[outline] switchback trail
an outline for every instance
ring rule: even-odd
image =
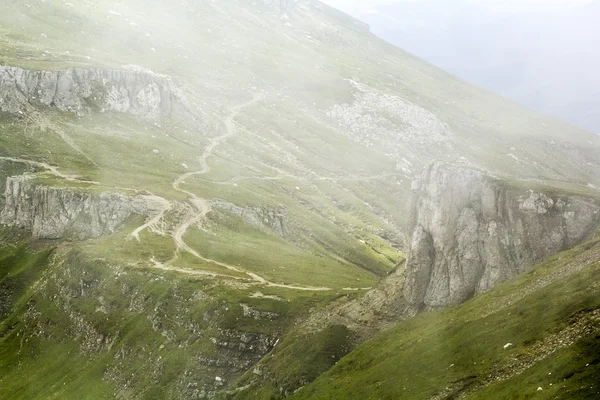
[[[197,171],[188,172],[177,177],[172,184],[173,189],[188,196],[190,209],[188,215],[175,229],[172,235],[176,246],[176,252],[173,259],[164,264],[152,259],[152,268],[197,276],[220,277],[237,280],[245,280],[252,284],[302,291],[332,291],[330,287],[317,287],[285,284],[272,282],[257,274],[235,266],[205,257],[185,243],[183,237],[190,227],[199,223],[203,220],[211,209],[209,202],[205,199],[199,197],[194,193],[181,187],[189,177],[207,174],[211,170],[207,160],[213,153],[218,145],[236,133],[237,127],[234,120],[241,110],[261,100],[263,95],[256,95],[253,99],[245,103],[232,107],[230,113],[224,121],[226,130],[224,134],[212,139],[199,158],[201,169]],[[166,215],[173,207],[173,202],[157,196],[151,195],[152,199],[161,206],[157,213],[136,229],[128,236],[140,241],[140,233],[147,229],[158,234],[166,235],[166,229],[160,226]],[[174,267],[173,262],[177,260],[182,250],[207,263],[217,265],[235,273],[248,276],[247,278],[208,271],[197,270]],[[0,156],[0,160],[21,163],[44,169],[56,177],[69,181],[97,185],[101,182],[86,180],[78,176],[60,172],[57,167],[46,163],[21,158]],[[361,288],[344,288],[348,291],[365,290]],[[138,190],[129,188],[120,189],[138,192]]]
[[[211,170],[207,160],[213,153],[217,146],[236,133],[237,127],[234,120],[241,110],[261,100],[263,95],[257,94],[248,102],[232,107],[229,114],[224,121],[226,130],[224,134],[212,139],[199,158],[201,169],[197,171],[188,172],[177,177],[172,184],[173,189],[188,196],[192,212],[176,228],[173,235],[176,246],[176,253],[174,258],[167,263],[159,265],[161,269],[176,271],[182,273],[198,274],[196,271],[170,267],[177,258],[180,251],[184,251],[205,262],[219,266],[231,271],[248,276],[249,280],[256,284],[260,284],[266,286],[305,291],[328,291],[333,289],[325,287],[316,287],[280,284],[272,282],[250,271],[205,257],[188,245],[183,238],[190,227],[199,223],[203,220],[211,209],[208,200],[199,197],[194,193],[180,187],[188,178],[206,174]],[[208,275],[219,276],[225,275],[208,273]],[[240,278],[230,276],[235,279]]]

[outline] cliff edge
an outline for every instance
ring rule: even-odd
[[[587,197],[554,192],[550,190],[529,190],[513,187],[478,170],[441,163],[431,164],[419,179],[413,183],[410,211],[412,216],[410,250],[405,272],[404,297],[416,309],[432,309],[461,303],[478,293],[486,291],[560,251],[572,247],[589,235],[598,223],[600,206],[597,201]]]
[[[121,227],[129,217],[135,214],[146,215],[154,212],[159,205],[155,204],[150,196],[143,196],[129,197],[119,194],[94,194],[67,188],[59,188],[36,184],[29,176],[24,175],[8,178],[6,183],[4,208],[0,214],[0,224],[30,231],[35,239],[64,239],[81,240],[99,237],[111,234]]]

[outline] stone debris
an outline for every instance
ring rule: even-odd
[[[119,194],[97,194],[69,188],[59,188],[36,184],[30,176],[25,175],[7,178],[4,208],[0,214],[0,225],[30,230],[35,239],[58,239],[65,238],[79,240],[100,237],[114,233],[133,214],[146,215],[156,206],[148,196],[129,197]]]
[[[99,110],[121,112],[149,118],[165,117],[171,114],[176,103],[182,101],[168,79],[157,74],[128,69],[117,70],[96,68],[82,69],[77,68],[57,71],[35,71],[7,66],[0,66],[0,111],[19,114],[31,107],[53,107],[63,111],[84,114],[91,111],[90,104],[94,104]]]

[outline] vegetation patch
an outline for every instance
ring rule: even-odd
[[[600,244],[597,240],[564,253],[559,254],[528,272],[458,307],[429,313],[398,323],[396,327],[361,345],[315,381],[291,398],[312,398],[335,399],[358,398],[392,399],[402,395],[408,398],[453,398],[461,394],[472,394],[473,398],[485,398],[484,393],[498,395],[496,388],[502,388],[502,398],[523,397],[528,393],[535,394],[540,386],[546,389],[553,382],[552,394],[562,390],[597,390],[593,382],[584,380],[598,375],[597,364],[585,344],[592,343],[600,327],[597,315],[600,305],[600,264],[597,260],[600,253]],[[589,370],[583,370],[580,361],[566,361],[575,355],[587,355]],[[588,309],[591,315],[582,319],[577,315],[586,315]],[[547,368],[554,363],[559,371]],[[547,376],[541,379],[543,369]]]

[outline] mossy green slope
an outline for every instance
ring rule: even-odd
[[[173,187],[175,177],[204,168],[198,160],[212,138],[225,134],[224,123],[232,108],[260,93],[262,100],[244,109],[231,121],[237,130],[206,159],[211,171],[188,178],[181,187],[208,201],[219,199],[243,207],[286,207],[292,235],[283,238],[218,210],[183,235],[196,252],[238,266],[278,283],[329,287],[333,290],[315,293],[258,285],[237,285],[234,279],[213,279],[153,268],[152,260],[167,264],[177,251],[171,232],[141,232],[139,242],[128,235],[145,221],[133,217],[117,234],[81,243],[33,243],[10,233],[0,247],[2,310],[0,324],[0,394],[14,399],[197,398],[211,396],[241,376],[252,374],[255,362],[305,316],[350,288],[370,287],[402,260],[406,200],[411,180],[431,158],[464,160],[517,179],[524,178],[551,185],[567,184],[588,192],[599,186],[600,138],[524,109],[464,83],[402,51],[377,40],[358,22],[315,1],[285,17],[252,1],[234,0],[187,2],[101,0],[84,2],[5,0],[0,15],[0,63],[41,71],[80,67],[122,68],[132,63],[170,77],[186,99],[198,125],[172,117],[149,121],[118,113],[69,114],[43,108],[31,115],[0,115],[0,156],[49,163],[62,172],[99,182],[80,185],[37,170],[38,183],[100,193],[155,194],[182,206],[189,197]],[[307,383],[328,369],[349,351],[354,336],[341,326],[334,326],[321,333],[279,343],[276,383]],[[471,341],[470,334],[484,327],[468,325],[461,341],[447,329],[455,309],[401,324],[394,332],[417,332],[411,336],[386,334],[379,340],[402,347],[400,336],[412,341],[428,336],[434,350],[417,366],[439,373],[431,359],[452,363],[450,352]],[[375,115],[387,102],[416,105],[434,114],[451,133],[449,143],[430,145],[427,133],[415,139],[399,116]],[[369,372],[378,349],[356,350],[370,380],[356,389],[386,396],[404,388],[383,382],[374,390],[381,371]],[[174,268],[213,273],[228,273],[222,265],[201,261],[187,252],[172,262]],[[377,119],[373,130],[351,135],[353,127],[331,117],[338,106],[360,117],[357,126]],[[29,164],[1,163],[0,178],[37,169]],[[282,396],[276,384],[260,393],[235,393],[241,397],[264,398]],[[448,383],[441,378],[428,386],[424,378],[413,380],[432,393]],[[552,307],[555,321],[575,314],[584,304],[577,303],[571,313]],[[390,367],[397,378],[416,366],[400,362]],[[363,378],[350,368],[344,373],[356,383],[339,380],[350,389]],[[448,382],[473,373],[464,365]],[[515,286],[497,292],[500,299],[510,295]],[[533,318],[540,330],[552,328]],[[357,82],[368,88],[365,94],[356,89]],[[483,297],[471,304],[489,305]],[[479,358],[467,350],[464,357]],[[528,339],[516,334],[509,340]]]
[[[429,159],[464,159],[508,176],[545,181],[572,181],[575,187],[593,190],[588,184],[600,186],[597,177],[599,138],[530,112],[462,82],[404,52],[378,40],[360,23],[318,2],[308,1],[285,16],[254,2],[234,0],[172,3],[103,0],[92,3],[49,0],[32,4],[6,0],[0,20],[0,63],[26,68],[55,70],[71,67],[122,68],[133,64],[169,77],[182,94],[195,121],[192,125],[173,116],[148,122],[125,114],[93,112],[79,116],[45,108],[34,115],[2,115],[0,119],[0,155],[50,163],[61,171],[100,183],[76,188],[98,192],[152,193],[172,201],[186,201],[188,197],[172,187],[175,177],[202,168],[197,159],[211,139],[225,133],[224,121],[231,108],[260,93],[262,99],[240,111],[233,121],[237,132],[217,147],[207,160],[210,172],[188,178],[181,186],[207,200],[222,199],[240,206],[285,206],[297,229],[293,232],[294,240],[262,235],[260,245],[274,253],[273,257],[256,259],[246,267],[254,273],[271,273],[271,278],[289,283],[311,280],[313,285],[331,286],[332,277],[341,277],[333,286],[368,287],[396,266],[401,258],[407,218],[404,203],[409,193],[410,183]],[[215,228],[216,232],[189,231],[198,252],[210,252],[222,262],[244,256],[229,240],[212,240],[225,229]],[[416,134],[406,127],[431,112],[448,131],[448,142],[430,143],[429,131]],[[413,120],[393,114],[398,104],[423,108]],[[348,126],[332,114],[341,108],[360,118]],[[44,174],[37,181],[58,187],[75,185]],[[282,269],[276,261],[292,255],[302,266]],[[251,229],[240,227],[235,240]],[[149,238],[152,244],[169,237]],[[67,136],[80,152],[63,140]]]
[[[311,309],[327,303],[332,296],[328,293],[302,293],[286,289],[264,290],[259,297],[253,290],[230,287],[222,282],[194,278],[182,279],[175,274],[166,274],[140,268],[122,268],[103,259],[87,255],[80,249],[62,245],[58,247],[33,243],[23,238],[17,246],[4,243],[0,246],[0,294],[3,300],[0,318],[0,390],[3,397],[14,399],[88,399],[139,398],[153,399],[198,397],[200,393],[213,391],[216,375],[225,384],[255,362],[287,328]]]
[[[600,338],[600,241],[596,240],[557,255],[528,272],[458,307],[425,314],[399,323],[394,328],[363,344],[342,359],[326,373],[294,395],[292,399],[418,399],[483,398],[506,399],[520,398],[567,399],[598,398],[600,391],[600,355],[597,351]]]

